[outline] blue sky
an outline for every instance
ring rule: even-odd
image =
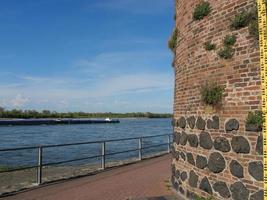
[[[173,99],[173,70],[171,66],[172,55],[167,46],[167,40],[172,30],[173,24],[173,0],[24,0],[9,0],[0,2],[0,106],[7,108],[32,109],[40,110],[45,109],[60,111],[113,112],[135,112],[139,111],[162,112],[171,112]]]

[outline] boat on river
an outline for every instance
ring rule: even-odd
[[[77,119],[67,119],[63,118],[65,119],[0,119],[0,127],[2,124],[2,126],[29,125],[49,125],[68,124],[98,124],[115,123],[119,123],[121,122],[117,119],[112,119],[108,118],[104,119],[90,119],[86,118],[82,119],[81,118]]]

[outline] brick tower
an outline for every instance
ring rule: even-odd
[[[261,107],[259,48],[256,31],[257,28],[255,24],[256,16],[250,13],[256,12],[256,0],[210,0],[206,1],[192,0],[176,0],[176,34],[177,39],[174,52],[175,57],[173,65],[175,73],[174,118],[174,142],[172,150],[173,157],[172,166],[172,184],[177,193],[189,199],[193,199],[198,196],[207,198],[243,200],[250,199],[263,199],[263,157],[261,128],[254,124],[248,124],[247,119],[250,112],[259,111]],[[203,88],[211,83],[223,87],[223,95],[221,100],[215,104],[207,104],[203,99]]]

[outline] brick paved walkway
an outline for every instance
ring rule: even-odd
[[[25,192],[20,193],[16,195],[2,198],[6,200],[117,200],[138,199],[136,198],[145,199],[144,197],[160,197],[156,199],[168,199],[160,196],[167,196],[172,195],[171,191],[168,188],[171,169],[170,171],[171,160],[170,155],[166,155],[160,157],[147,160],[134,164],[110,170],[91,176],[81,178],[51,185]]]

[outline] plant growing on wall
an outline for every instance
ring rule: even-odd
[[[172,34],[168,41],[168,45],[169,49],[173,52],[174,56],[174,58],[172,62],[172,66],[175,67],[175,59],[176,49],[178,42],[178,38],[179,32],[177,28],[175,27],[173,30]],[[174,21],[176,21],[176,12],[174,15]],[[176,2],[175,0],[175,8],[176,6],[177,0]]]
[[[196,20],[200,20],[204,18],[205,16],[209,15],[211,11],[211,7],[209,2],[202,2],[196,6],[193,13],[193,19]]]
[[[231,28],[236,29],[236,30],[244,27],[248,26],[249,23],[251,19],[250,13],[246,12],[243,12],[235,16],[231,23]]]
[[[224,47],[218,51],[218,55],[219,57],[224,59],[228,59],[232,58],[235,52],[235,51],[232,47],[236,42],[236,36],[232,35],[226,35],[223,41]]]
[[[224,88],[223,86],[218,85],[214,83],[209,84],[207,83],[201,87],[201,98],[202,102],[203,102],[207,105],[215,106],[216,105],[221,102],[223,96]]]
[[[262,111],[255,111],[253,112],[249,112],[247,117],[246,120],[246,130],[251,131],[261,131],[264,118],[263,120],[263,115]]]
[[[168,46],[171,51],[175,54],[176,46],[177,48],[178,39],[178,35],[179,33],[177,28],[175,28],[168,42]]]
[[[224,44],[224,46],[233,46],[236,42],[236,36],[232,35],[226,35],[223,42]]]
[[[232,58],[235,52],[235,50],[231,47],[227,46],[223,48],[218,51],[218,55],[219,57],[224,59],[228,59]]]
[[[216,44],[214,44],[209,41],[207,42],[205,42],[204,45],[205,50],[210,51],[216,49]]]
[[[254,37],[254,38],[258,40],[259,39],[259,35],[258,30],[259,32],[258,23],[258,11],[256,7],[256,6],[253,8],[248,12],[243,12],[235,16],[231,23],[230,27],[236,30],[237,30],[244,27],[249,27],[249,31],[250,35]]]

